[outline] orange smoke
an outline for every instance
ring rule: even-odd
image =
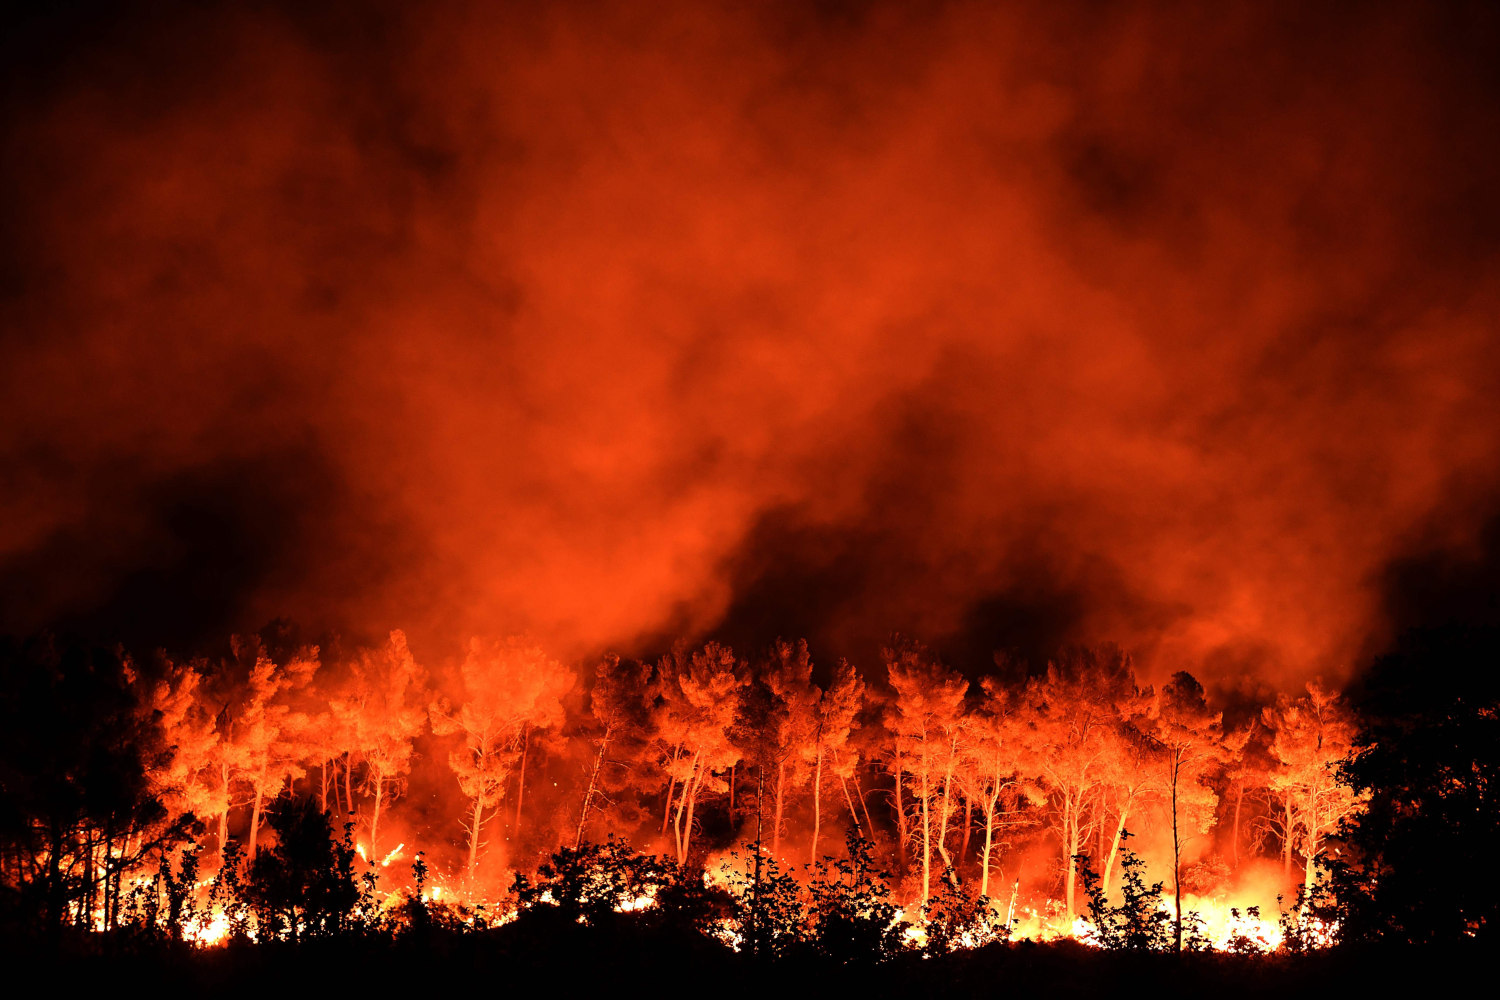
[[[401,12],[180,12],[70,45],[8,103],[0,393],[0,564],[6,629],[72,624],[158,640],[226,634],[281,615],[370,637],[399,624],[428,644],[527,629],[562,654],[753,624],[854,648],[897,628],[963,647],[1110,637],[1138,650],[1152,673],[1185,667],[1229,685],[1245,673],[1282,686],[1343,673],[1382,631],[1380,575],[1415,542],[1458,551],[1471,544],[1495,496],[1495,198],[1483,182],[1496,114],[1470,86],[1480,60],[1450,47],[1465,27],[1386,12],[1358,19],[1254,4],[1216,12],[959,5],[920,15],[905,7],[441,5]],[[776,591],[816,594],[811,623],[776,623]]]

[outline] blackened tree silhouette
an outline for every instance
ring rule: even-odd
[[[67,925],[113,927],[119,921],[123,874],[185,836],[191,816],[170,821],[150,777],[171,753],[152,714],[141,710],[136,669],[120,650],[77,647],[63,648],[46,636],[26,642],[0,641],[0,791],[0,880],[6,887],[7,918],[55,934]]]
[[[1341,779],[1356,791],[1370,796],[1364,813],[1344,822],[1327,863],[1342,938],[1349,941],[1442,944],[1493,941],[1500,926],[1500,871],[1493,862],[1500,848],[1500,706],[1493,666],[1500,643],[1500,632],[1469,629],[1444,629],[1410,634],[1366,676],[1361,694],[1366,722],[1356,741],[1356,751],[1341,768]]]

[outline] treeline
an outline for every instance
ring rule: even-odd
[[[1184,891],[1208,892],[1249,854],[1269,854],[1310,893],[1321,859],[1344,890],[1372,901],[1391,879],[1360,859],[1388,857],[1383,844],[1360,843],[1354,820],[1367,798],[1382,804],[1393,779],[1367,773],[1389,748],[1359,737],[1357,719],[1341,698],[1314,685],[1229,727],[1188,673],[1156,688],[1139,684],[1127,655],[1111,648],[1071,650],[1034,675],[1003,670],[972,683],[915,642],[893,640],[868,676],[844,662],[817,676],[805,643],[776,642],[760,655],[743,659],[719,644],[677,648],[653,664],[606,656],[586,680],[526,640],[475,641],[450,672],[424,670],[398,631],[382,646],[325,661],[316,647],[273,650],[257,639],[236,640],[227,659],[135,662],[118,651],[59,649],[45,641],[5,644],[0,874],[8,917],[37,926],[111,929],[121,924],[143,879],[179,878],[184,844],[207,878],[253,877],[286,846],[287,828],[268,829],[268,819],[294,805],[352,822],[346,849],[377,861],[419,752],[446,765],[451,783],[450,839],[460,852],[440,875],[451,894],[473,906],[506,891],[512,868],[526,874],[560,845],[576,851],[615,834],[652,846],[683,871],[753,835],[773,862],[817,861],[847,831],[893,873],[892,900],[924,907],[947,894],[987,897],[1008,854],[1042,850],[1054,859],[1038,889],[1058,897],[1066,918],[1079,911],[1080,863],[1100,899],[1119,892],[1121,845],[1128,829],[1161,858],[1178,915]],[[483,876],[496,827],[536,852],[513,849],[499,878]],[[1374,903],[1349,923],[1381,932]],[[1482,727],[1494,714],[1483,708],[1463,725]],[[1489,926],[1469,916],[1463,933]]]

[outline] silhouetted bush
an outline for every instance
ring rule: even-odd
[[[1094,925],[1098,946],[1106,949],[1136,952],[1166,952],[1174,950],[1174,930],[1172,916],[1163,906],[1163,882],[1146,883],[1146,864],[1127,845],[1131,833],[1122,830],[1119,851],[1120,861],[1122,901],[1118,906],[1110,905],[1100,878],[1087,855],[1076,855],[1080,882],[1088,902],[1089,917]]]

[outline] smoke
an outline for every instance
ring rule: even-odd
[[[1497,371],[1496,16],[1485,9],[991,5],[513,5],[340,6],[314,13],[272,5],[46,18],[15,32],[6,88],[0,294],[0,629],[70,627],[145,643],[198,643],[281,616],[366,637],[406,627],[416,648],[454,650],[473,632],[533,631],[562,656],[715,632],[741,642],[806,633],[823,652],[868,656],[892,628],[919,634],[969,666],[1004,647],[1038,658],[1064,642],[1112,639],[1136,650],[1149,674],[1187,668],[1222,687],[1341,678],[1388,635],[1387,584],[1414,556],[1463,562],[1496,507]]]

